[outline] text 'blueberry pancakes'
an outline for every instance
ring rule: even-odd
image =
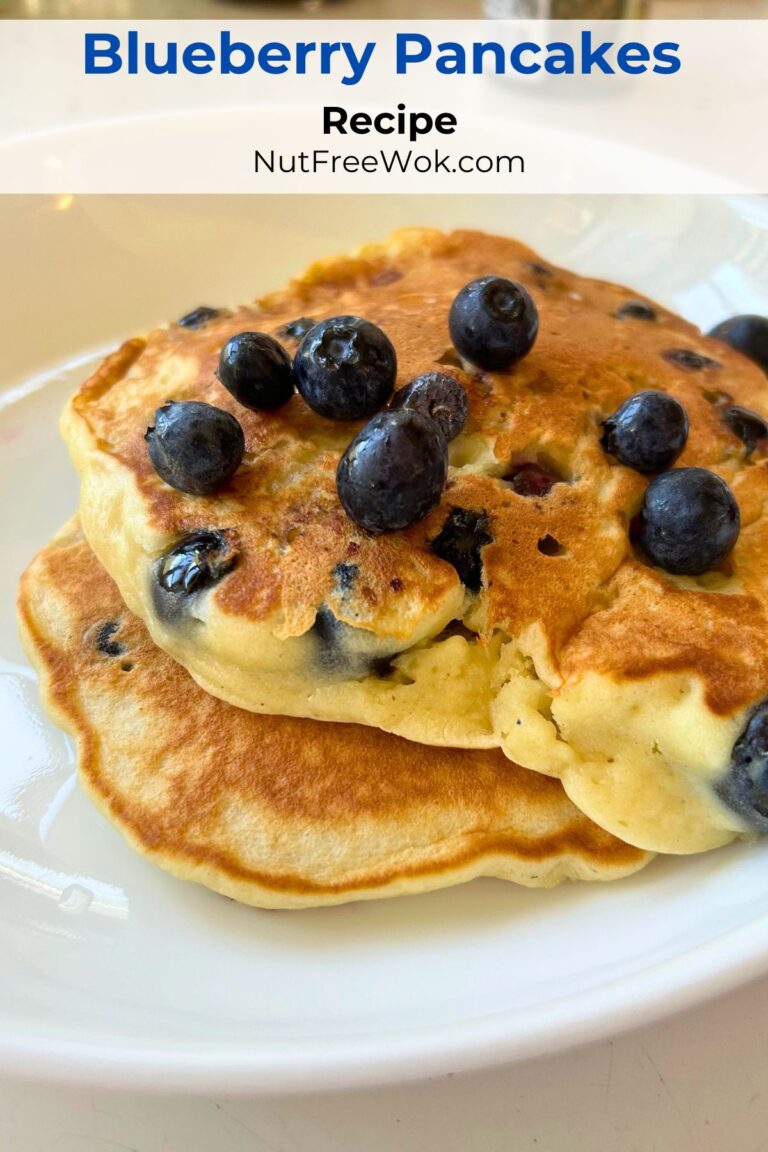
[[[153,638],[209,692],[252,711],[371,725],[428,745],[501,749],[516,763],[559,779],[584,813],[621,838],[650,850],[693,853],[768,826],[768,735],[761,704],[768,693],[768,498],[766,377],[759,363],[759,317],[711,337],[627,289],[557,270],[514,241],[476,233],[409,230],[355,255],[319,263],[282,292],[235,311],[206,308],[122,346],[81,389],[64,412],[63,431],[81,478],[82,526],[93,549]]]

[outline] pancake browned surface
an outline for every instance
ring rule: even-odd
[[[203,692],[183,669],[153,645],[142,623],[125,609],[115,588],[73,522],[37,557],[21,581],[20,610],[25,643],[36,666],[50,714],[76,738],[80,779],[99,807],[139,851],[178,876],[197,881],[244,902],[270,907],[300,907],[429,890],[488,875],[546,888],[565,878],[612,879],[637,871],[649,858],[595,826],[570,803],[558,782],[513,766],[501,753],[426,748],[369,728],[260,716],[233,707]]]
[[[746,461],[744,446],[721,419],[724,396],[768,416],[765,378],[754,363],[660,307],[653,322],[615,315],[634,292],[550,267],[516,241],[474,233],[411,230],[356,255],[319,264],[281,293],[213,319],[197,332],[172,325],[125,344],[74,397],[64,416],[63,430],[81,476],[83,525],[90,543],[158,644],[184,664],[208,691],[253,710],[369,724],[430,744],[504,749],[512,760],[559,777],[581,808],[618,835],[651,849],[688,853],[723,843],[744,829],[739,818],[716,799],[712,786],[727,769],[732,745],[751,706],[768,691],[768,516],[768,472],[761,448]],[[320,418],[297,395],[278,413],[251,413],[238,405],[215,378],[219,350],[231,334],[250,328],[278,335],[292,352],[296,345],[283,326],[301,315],[317,319],[344,313],[359,314],[383,327],[398,351],[398,387],[428,369],[453,371],[470,393],[470,422],[451,447],[449,482],[439,506],[408,530],[371,538],[344,515],[333,482],[339,457],[359,426]],[[628,526],[641,503],[647,479],[606,455],[599,444],[600,422],[634,391],[651,388],[672,394],[689,413],[690,437],[678,464],[709,467],[733,486],[744,528],[724,569],[696,579],[674,577],[641,562],[628,540]],[[186,496],[166,486],[151,469],[143,436],[161,402],[195,398],[236,413],[246,433],[246,460],[228,488],[213,497]],[[540,333],[531,353],[503,374],[464,370],[451,346],[447,321],[452,298],[467,281],[491,273],[523,282],[533,295],[540,315]],[[155,577],[158,557],[188,532],[223,530],[237,562],[215,586],[187,599],[160,594]],[[455,567],[430,547],[457,508],[474,514],[481,531],[465,540],[483,564],[480,592],[465,589]],[[561,478],[544,499],[517,495],[505,478],[520,462],[543,463]],[[697,370],[666,357],[680,348],[706,357]]]

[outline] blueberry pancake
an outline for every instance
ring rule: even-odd
[[[129,607],[145,622],[155,643],[184,665],[205,690],[251,711],[372,725],[426,745],[501,749],[517,764],[560,778],[575,804],[605,829],[646,849],[682,853],[704,850],[768,825],[768,726],[761,703],[768,692],[768,497],[766,376],[761,366],[723,338],[714,339],[627,289],[554,268],[516,241],[476,233],[408,230],[352,256],[319,263],[281,292],[237,310],[202,309],[119,348],[70,401],[62,428],[81,480],[83,530]]]
[[[23,638],[40,676],[45,701],[54,719],[76,738],[80,779],[95,803],[140,852],[182,878],[195,880],[244,902],[267,907],[301,907],[430,890],[489,874],[530,886],[548,887],[566,878],[609,880],[637,871],[650,858],[595,826],[568,800],[559,782],[514,766],[500,752],[429,748],[365,727],[261,716],[232,707],[202,691],[181,667],[153,645],[143,624],[126,610],[115,587],[73,522],[37,557],[21,582],[20,605]]]

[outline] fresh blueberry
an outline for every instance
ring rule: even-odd
[[[664,473],[653,480],[647,488],[637,526],[637,540],[650,562],[673,574],[700,575],[721,562],[730,552],[738,537],[740,525],[739,508],[731,490],[719,476],[704,469],[695,467],[677,469]]]
[[[746,445],[747,455],[754,451],[758,444],[768,438],[768,424],[765,419],[756,413],[738,405],[731,405],[723,410],[723,419],[732,432]]]
[[[546,497],[555,485],[563,481],[563,477],[557,474],[552,470],[532,462],[525,462],[514,466],[503,478],[510,486],[516,494],[526,497]]]
[[[179,402],[172,401],[156,409],[154,425],[145,433],[150,460],[157,474],[167,483],[178,490],[194,495],[207,495],[224,486],[234,475],[242,460],[245,447],[243,430],[235,417],[223,410],[207,404],[193,401]]]
[[[483,570],[482,549],[494,541],[489,529],[489,519],[486,512],[457,507],[453,507],[443,527],[437,537],[430,541],[430,547],[435,554],[449,563],[454,567],[463,583],[470,591],[479,592],[481,587]]]
[[[276,409],[288,402],[295,391],[291,359],[280,344],[272,337],[263,333],[246,331],[235,335],[228,340],[221,351],[217,375],[223,386],[244,406],[254,411]]]
[[[435,371],[431,371],[418,376],[405,387],[394,394],[391,404],[392,409],[405,409],[418,412],[436,421],[448,442],[462,431],[468,415],[468,397],[465,388],[453,376]]]
[[[768,700],[764,700],[757,705],[733,747],[729,772],[715,786],[715,793],[746,822],[750,828],[762,832],[768,831]]]
[[[657,318],[656,310],[647,303],[639,300],[632,300],[626,302],[620,306],[614,314],[616,318],[623,319],[634,319],[649,322],[654,322]]]
[[[397,364],[395,349],[383,331],[369,321],[353,316],[338,316],[323,321],[313,327],[303,338],[298,348],[294,362],[294,370],[298,389],[307,404],[320,415],[333,419],[346,420],[361,419],[372,415],[385,405],[391,396],[396,378]]]
[[[382,412],[373,417],[352,442],[342,457],[337,471],[337,488],[342,505],[352,520],[373,534],[402,529],[421,519],[440,499],[447,475],[447,446],[444,436],[435,422],[417,412],[402,409]]]
[[[682,452],[688,436],[688,417],[682,405],[672,397],[660,391],[647,390],[636,393],[624,402],[603,424],[603,433],[600,442],[605,451],[627,466],[643,473],[652,473],[667,469]]]
[[[721,366],[718,361],[689,349],[671,349],[662,353],[663,357],[669,362],[688,371],[699,371],[709,368],[717,368]]]
[[[230,571],[235,564],[238,555],[226,533],[209,530],[200,530],[188,534],[179,540],[161,556],[157,564],[156,576],[158,584],[165,592],[187,596],[209,587]]]
[[[277,331],[277,335],[286,338],[300,340],[317,323],[313,318],[301,317],[282,325]]]
[[[317,612],[311,634],[315,641],[315,658],[319,673],[326,675],[349,675],[351,671],[350,663],[344,642],[349,626],[338,620],[324,604]]]
[[[745,314],[733,317],[718,324],[711,331],[708,335],[727,343],[754,361],[768,374],[768,318],[756,315]]]
[[[506,369],[529,352],[533,346],[538,332],[538,313],[532,298],[523,286],[501,277],[487,276],[465,286],[454,299],[449,314],[449,328],[452,341],[458,352],[477,367],[491,371]]]
[[[198,329],[205,326],[210,320],[214,319],[220,315],[220,310],[205,306],[201,306],[191,311],[180,318],[177,322],[178,326],[184,327],[190,329]]]

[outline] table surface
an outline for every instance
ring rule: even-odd
[[[768,1015],[768,977],[705,1006],[628,1035],[554,1057],[465,1077],[449,1077],[414,1085],[360,1092],[264,1099],[144,1096],[7,1083],[0,1085],[0,1148],[5,1152],[214,1152],[404,1152],[675,1152],[766,1152],[768,1148],[768,1093],[766,1086]]]

